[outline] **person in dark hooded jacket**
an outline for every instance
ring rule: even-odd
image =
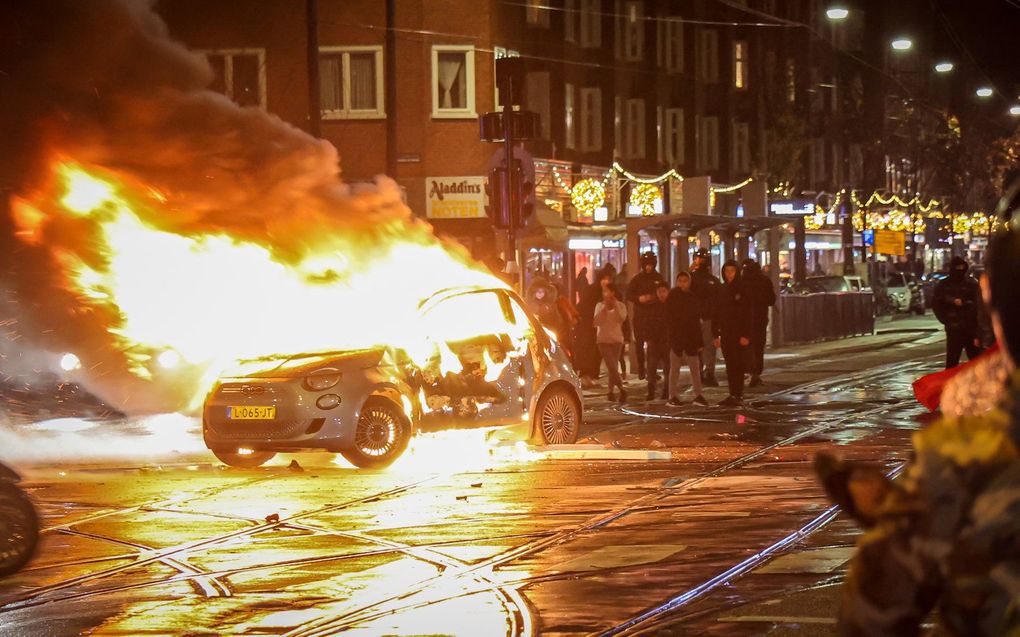
[[[652,308],[658,301],[656,297],[656,290],[660,284],[665,283],[664,277],[656,270],[657,259],[654,253],[646,252],[641,259],[641,270],[629,283],[626,293],[626,298],[634,304],[632,325],[636,352],[638,375],[640,379],[645,378],[646,373],[645,364],[646,344],[649,340],[649,330],[648,325],[652,315]]]
[[[761,377],[764,367],[764,356],[769,318],[769,308],[775,304],[776,296],[772,281],[764,275],[759,264],[751,259],[745,259],[743,263],[742,280],[748,291],[752,315],[752,331],[747,372],[750,374],[749,386],[753,387],[761,384]]]
[[[723,282],[716,296],[714,309],[713,332],[716,346],[721,348],[725,363],[729,396],[718,404],[726,407],[737,406],[742,403],[744,384],[744,373],[753,327],[750,295],[740,276],[740,268],[736,261],[729,260],[725,263],[722,270]]]
[[[712,323],[715,311],[715,298],[721,285],[720,280],[711,273],[711,254],[708,249],[700,248],[695,252],[691,272],[691,292],[697,300],[701,314],[701,325],[703,340],[703,346],[700,356],[702,369],[701,373],[703,384],[709,387],[715,387],[719,385],[715,377],[716,361],[716,346],[714,342]]]
[[[647,306],[649,314],[646,318],[647,356],[647,365],[646,372],[648,387],[647,400],[653,400],[655,396],[659,370],[663,370],[663,380],[662,399],[666,401],[669,397],[670,357],[669,322],[667,300],[669,293],[669,286],[663,282],[656,289],[656,302]]]
[[[956,256],[951,259],[949,276],[937,284],[933,293],[933,308],[936,318],[944,325],[946,333],[946,369],[958,366],[963,349],[967,352],[968,360],[975,359],[982,351],[978,317],[981,300],[979,283],[967,274],[968,264],[962,257]]]
[[[678,407],[682,404],[679,398],[680,375],[682,366],[686,364],[690,372],[695,405],[709,406],[703,395],[699,357],[703,349],[703,336],[701,326],[701,318],[702,312],[699,300],[691,290],[691,275],[684,270],[677,275],[675,288],[670,291],[666,300],[670,351],[669,405]]]

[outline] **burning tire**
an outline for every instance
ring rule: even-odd
[[[269,451],[244,451],[238,450],[230,451],[213,449],[212,451],[216,458],[228,466],[240,468],[256,468],[261,466],[273,458],[277,453]]]
[[[34,553],[38,540],[38,520],[35,510],[28,497],[22,491],[12,484],[0,483],[0,577],[14,573],[27,563]]]
[[[404,452],[409,442],[411,435],[411,427],[401,410],[388,399],[377,397],[371,397],[364,404],[354,433],[355,443],[353,447],[341,450],[341,454],[350,462],[360,468],[383,468],[389,465]]]
[[[540,444],[572,444],[577,441],[581,420],[581,410],[577,400],[573,393],[563,386],[553,385],[540,398],[536,407],[535,416],[535,440]]]

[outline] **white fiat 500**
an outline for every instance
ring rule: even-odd
[[[359,468],[386,467],[404,451],[414,432],[467,427],[526,426],[530,439],[545,444],[569,444],[576,441],[582,420],[582,398],[579,382],[562,348],[550,337],[513,291],[493,288],[460,288],[441,291],[420,304],[418,319],[425,335],[410,346],[295,354],[244,362],[236,375],[222,377],[208,394],[202,414],[205,445],[222,461],[232,466],[255,467],[269,461],[276,453],[321,450],[338,452]]]

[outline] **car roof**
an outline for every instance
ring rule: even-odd
[[[501,291],[510,293],[514,295],[513,291],[507,288],[491,286],[456,286],[442,289],[434,293],[421,301],[418,305],[418,309],[422,310],[429,306],[446,299],[465,294],[484,292],[494,292]]]

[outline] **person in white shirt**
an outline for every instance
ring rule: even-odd
[[[619,388],[619,399],[622,404],[626,399],[626,392],[623,386],[618,364],[625,341],[623,331],[623,325],[627,318],[627,312],[626,305],[617,299],[615,291],[610,285],[603,289],[603,300],[595,306],[594,323],[597,332],[596,339],[597,345],[608,370],[609,377],[608,392],[609,401],[615,401],[614,388]]]

